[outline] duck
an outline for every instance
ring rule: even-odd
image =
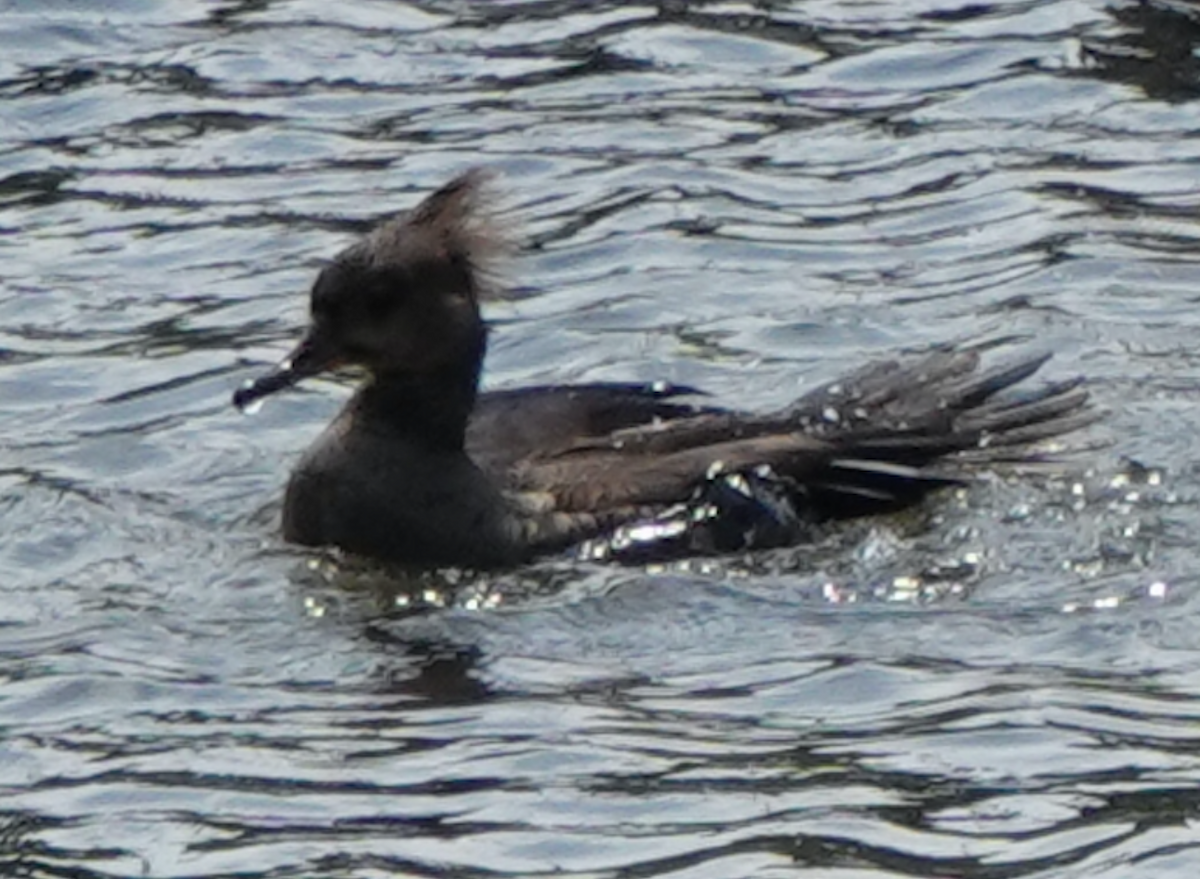
[[[502,294],[498,264],[511,246],[495,202],[494,175],[477,167],[464,172],[340,252],[318,272],[309,296],[310,323],[296,346],[276,368],[236,389],[233,401],[240,410],[317,374],[358,366],[363,382],[293,468],[284,494],[281,532],[287,542],[421,567],[504,568],[589,547],[590,556],[643,562],[660,554],[702,554],[751,550],[798,542],[811,523],[888,513],[920,504],[933,492],[966,482],[975,469],[1007,461],[1033,461],[1046,440],[1079,430],[1096,418],[1082,377],[1024,386],[1050,356],[1035,352],[985,366],[984,346],[947,346],[869,363],[773,411],[758,413],[725,408],[688,385],[626,383],[563,384],[480,391],[489,332],[481,306]]]

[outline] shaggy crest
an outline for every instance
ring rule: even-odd
[[[424,263],[448,261],[466,263],[474,275],[476,283],[475,295],[482,300],[497,297],[500,286],[500,264],[512,251],[513,225],[506,217],[503,228],[499,222],[494,172],[475,167],[463,173],[430,195],[416,207],[399,215],[376,229],[361,243],[352,249],[354,257],[362,258],[377,267],[392,265],[418,266]]]

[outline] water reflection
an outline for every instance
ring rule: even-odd
[[[987,877],[1192,876],[1197,758],[1196,497],[1196,267],[1193,9],[1182,3],[1078,4],[603,3],[117,3],[7,5],[0,21],[0,229],[0,448],[0,591],[0,873],[55,876],[789,875],[799,871]],[[232,388],[295,341],[313,268],[360,231],[469,165],[500,167],[530,243],[512,266],[513,295],[491,305],[495,385],[571,380],[666,380],[711,388],[718,401],[768,409],[874,355],[954,340],[1020,336],[1054,351],[1056,376],[1086,373],[1110,415],[1081,471],[1004,475],[919,511],[818,536],[810,549],[655,572],[613,572],[561,560],[494,578],[370,571],[282,546],[276,535],[279,491],[294,456],[329,418],[346,389],[321,382],[246,418],[225,405]]]

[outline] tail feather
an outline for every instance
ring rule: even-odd
[[[960,387],[945,390],[946,406],[959,410],[968,410],[982,405],[995,395],[1023,381],[1033,375],[1049,360],[1052,354],[1046,353],[1009,364],[998,365],[982,372],[967,376]]]
[[[1016,408],[995,412],[981,412],[964,419],[963,432],[979,434],[983,438],[993,437],[1008,444],[1024,441],[1019,431],[1028,427],[1053,425],[1057,422],[1083,410],[1089,397],[1087,391],[1077,390],[1065,394],[1026,404]]]
[[[1037,388],[1012,391],[1001,398],[990,401],[987,406],[986,410],[998,412],[1017,408],[1030,403],[1056,396],[1061,396],[1079,388],[1084,385],[1086,380],[1081,375],[1069,379],[1047,382]]]
[[[817,475],[809,474],[806,493],[816,515],[841,517],[901,508],[944,486],[963,484],[967,468],[994,465],[1046,464],[1050,458],[1037,446],[1051,439],[1080,430],[1099,419],[1080,377],[1051,382],[1026,390],[1015,387],[1032,377],[1051,357],[1040,353],[979,371],[978,352],[938,351],[905,365],[894,362],[872,365],[841,382],[819,388],[796,403],[789,412],[810,415],[840,400],[840,411],[861,407],[866,413],[860,420],[829,420],[819,425],[818,436],[836,449],[834,457]]]

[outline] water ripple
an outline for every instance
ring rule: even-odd
[[[1165,0],[1118,6],[1038,0],[1004,4],[511,3],[115,2],[102,5],[8,2],[0,19],[0,255],[0,450],[0,595],[0,873],[33,876],[759,876],[1190,877],[1197,811],[1196,458],[1196,143],[1197,17],[1189,5]],[[809,548],[647,571],[614,571],[558,560],[499,575],[393,572],[283,546],[276,534],[279,491],[292,460],[337,407],[344,381],[314,382],[248,418],[226,406],[232,388],[295,341],[314,267],[375,221],[408,206],[448,176],[476,163],[502,169],[520,250],[494,318],[488,383],[659,378],[707,387],[718,401],[769,408],[873,354],[966,339],[1026,338],[1055,354],[1054,375],[1087,374],[1107,416],[1074,469],[1000,474],[914,513],[817,534]]]

